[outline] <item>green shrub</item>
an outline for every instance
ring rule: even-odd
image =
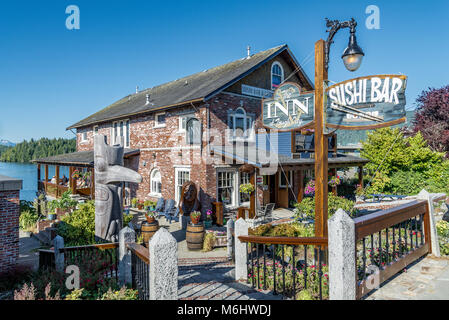
[[[329,217],[333,215],[340,208],[347,212],[350,216],[355,217],[358,213],[358,209],[354,208],[355,202],[344,198],[336,196],[330,192],[328,195],[328,211]],[[306,198],[300,203],[295,204],[295,215],[297,218],[301,218],[305,217],[313,219],[315,216],[315,197],[311,198]]]
[[[39,217],[37,213],[33,210],[34,211],[28,210],[23,210],[25,211],[21,211],[19,218],[19,225],[20,229],[24,230],[28,230],[31,228],[35,227]]]
[[[439,238],[440,252],[442,255],[449,256],[449,223],[443,220],[440,220],[436,225],[438,237]]]
[[[306,226],[300,223],[295,222],[293,223],[289,223],[277,225],[274,226],[270,224],[261,225],[253,229],[249,229],[249,234],[257,236],[278,237],[314,237],[314,226],[312,225]]]

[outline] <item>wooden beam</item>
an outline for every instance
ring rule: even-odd
[[[358,169],[359,169],[358,172],[359,186],[360,184],[361,188],[364,188],[363,181],[363,166],[359,166]]]
[[[76,194],[76,191],[73,189],[75,189],[73,185],[73,180],[74,180],[72,176],[74,171],[74,167],[72,166],[70,166],[69,173],[70,177],[69,175],[69,186],[71,190],[72,194]]]
[[[328,140],[324,133],[325,122],[324,121],[324,81],[327,80],[327,72],[325,66],[325,55],[324,51],[325,45],[325,41],[321,39],[315,43],[315,126],[314,130],[315,136],[315,181],[316,185],[315,194],[315,237],[327,237],[328,200]]]
[[[298,203],[301,203],[304,197],[304,171],[302,170],[298,170],[298,175],[297,175],[299,187],[297,199]]]

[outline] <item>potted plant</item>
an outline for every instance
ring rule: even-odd
[[[248,195],[252,194],[255,190],[255,188],[253,184],[249,183],[245,184],[241,184],[239,187],[239,191],[242,193],[248,194]]]
[[[136,198],[132,198],[131,201],[132,208],[136,208],[137,207],[138,199]]]
[[[199,221],[201,217],[201,212],[197,211],[193,211],[190,215],[190,217],[192,224],[199,224]]]
[[[141,200],[140,199],[137,203],[137,207],[140,211],[141,210],[144,208],[144,202]]]
[[[333,188],[338,186],[339,184],[340,186],[341,181],[339,176],[337,175],[338,176],[334,176],[330,178],[329,183],[328,181],[329,186]]]
[[[210,228],[212,225],[212,210],[208,209],[210,210],[207,210],[206,214],[206,218],[205,223],[204,222],[206,228]]]
[[[51,221],[56,219],[56,214],[55,212],[51,212],[49,213],[48,214],[47,219]]]
[[[150,210],[151,202],[150,200],[145,200],[144,203],[144,209],[148,211]]]
[[[156,215],[154,211],[149,211],[145,213],[145,215],[147,222],[151,224],[152,223],[154,223],[156,219]]]
[[[305,195],[313,197],[315,194],[315,182],[314,180],[310,180],[306,185],[304,192]]]

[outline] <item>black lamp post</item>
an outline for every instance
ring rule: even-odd
[[[333,38],[338,31],[343,28],[350,28],[350,35],[348,47],[344,51],[342,57],[345,66],[349,71],[353,72],[357,70],[360,66],[363,59],[364,53],[362,49],[358,46],[355,35],[357,23],[353,17],[350,21],[341,22],[337,20],[330,20],[326,18],[326,25],[329,29],[328,28],[329,35],[325,45],[325,67],[328,71],[329,61],[329,55],[330,47],[333,42]]]

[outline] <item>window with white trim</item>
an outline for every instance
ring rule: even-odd
[[[289,182],[290,186],[293,187],[292,178],[293,175],[292,175],[290,171],[281,171],[279,174],[279,187],[282,188],[286,188],[288,187],[286,177],[287,175]]]
[[[197,145],[201,144],[202,136],[201,124],[199,120],[195,118],[192,118],[187,121],[186,128],[186,144],[188,144],[193,145],[193,144]]]
[[[166,125],[166,113],[164,112],[160,113],[157,113],[155,116],[155,122],[154,127],[157,128],[165,127]]]
[[[156,196],[161,196],[162,185],[161,180],[161,175],[159,170],[157,169],[153,169],[150,176],[150,191],[151,195]]]
[[[217,201],[223,202],[226,205],[235,206],[235,173],[231,171],[218,171],[217,174]]]
[[[112,138],[111,140],[112,144],[118,144],[119,142],[118,136],[119,137],[123,137],[123,142],[125,147],[129,147],[130,145],[130,121],[128,120],[123,120],[119,121],[113,122],[112,130],[111,134]]]
[[[195,117],[195,115],[193,112],[192,114],[180,115],[179,118],[179,125],[178,132],[182,133],[186,131],[186,125],[188,120]]]
[[[254,120],[253,116],[247,114],[245,110],[241,107],[232,112],[228,112],[228,126],[230,130],[230,140],[245,140],[253,136],[253,131],[252,129]]]
[[[81,142],[86,142],[87,140],[87,132],[82,132],[81,135]]]
[[[284,80],[284,71],[281,64],[279,62],[275,61],[276,62],[273,62],[271,69],[271,86],[272,90],[273,90],[277,89]]]
[[[184,183],[190,180],[190,168],[175,168],[175,199],[176,203],[179,203],[182,191],[182,187]]]

